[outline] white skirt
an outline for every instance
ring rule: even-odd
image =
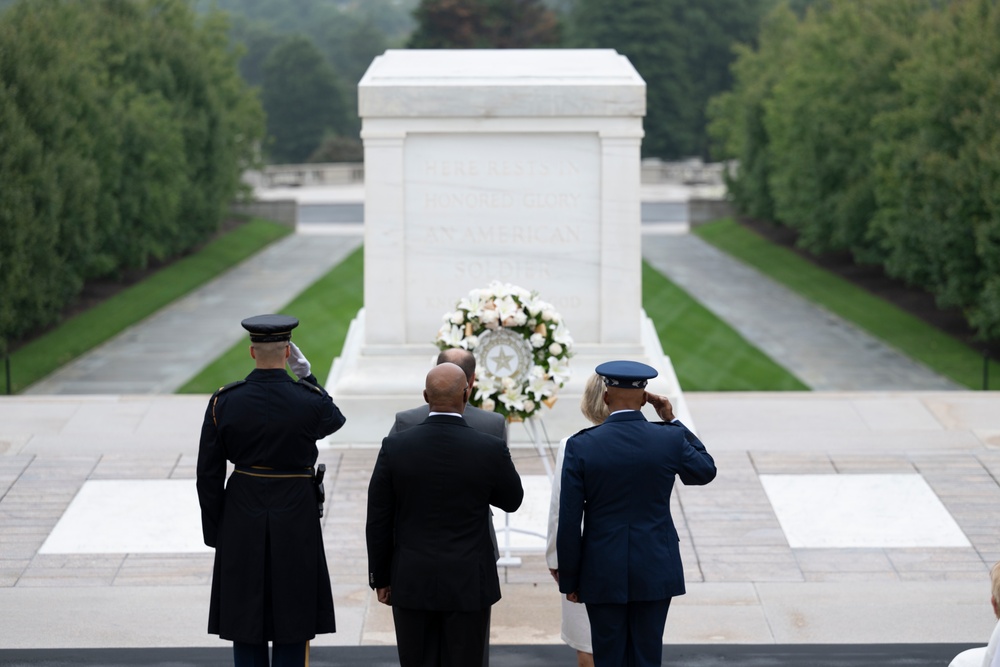
[[[588,653],[593,653],[590,624],[585,605],[581,603],[573,603],[566,599],[565,595],[562,595],[562,616],[561,635],[564,642],[576,650]]]

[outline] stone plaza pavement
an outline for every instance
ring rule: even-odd
[[[770,332],[792,328],[796,337],[814,341],[814,365],[792,369],[819,392],[808,393],[686,393],[697,430],[719,465],[719,478],[708,487],[677,487],[674,504],[689,590],[672,608],[664,639],[671,643],[747,643],[751,644],[985,642],[994,623],[989,604],[989,566],[1000,558],[996,508],[1000,502],[1000,393],[949,391],[907,360],[887,385],[885,366],[894,363],[891,351],[881,351],[836,387],[827,359],[843,353],[833,337],[821,337],[823,328],[851,329],[822,312],[814,318],[803,310],[791,321],[775,315]],[[105,348],[130,352],[129,361],[107,363],[92,355],[86,376],[96,382],[90,395],[79,388],[0,398],[0,648],[226,646],[205,632],[212,554],[201,546],[193,480],[199,429],[207,397],[163,395],[166,380],[132,384],[169,353],[140,325]],[[376,448],[338,440],[336,434],[320,448],[328,470],[328,503],[323,523],[340,631],[317,640],[318,645],[367,645],[393,643],[391,616],[367,588],[364,537],[365,494]],[[525,539],[517,551],[521,566],[501,569],[504,599],[495,607],[492,640],[498,644],[559,644],[559,601],[536,540]],[[226,341],[214,336],[250,311],[278,308],[296,295],[292,289],[251,305],[239,302],[244,279],[226,276],[208,291],[215,298],[180,302],[171,326],[198,321],[206,333],[192,366],[171,376],[193,375]],[[531,493],[511,524],[542,532],[547,508],[545,468],[534,449],[514,448],[513,455]],[[351,233],[291,240],[321,255],[349,240]],[[643,254],[653,262],[670,236],[645,237]],[[101,367],[123,374],[131,383],[115,391],[116,378],[101,380]],[[221,318],[205,318],[204,311],[223,307],[235,309]],[[753,341],[750,328],[731,315],[730,323]],[[681,254],[700,262],[699,247]],[[724,305],[705,303],[725,318]],[[670,261],[680,272],[683,256]],[[784,364],[784,353],[769,352]]]
[[[994,622],[989,605],[988,566],[1000,558],[996,511],[1000,502],[999,395],[989,392],[817,392],[784,394],[689,394],[690,409],[721,472],[709,487],[677,487],[674,507],[689,588],[670,611],[665,638],[670,643],[824,644],[985,642]],[[210,646],[223,644],[205,633],[212,555],[201,547],[194,484],[197,438],[206,398],[201,396],[18,396],[0,402],[0,648]],[[323,523],[340,631],[317,639],[316,645],[373,645],[393,642],[391,617],[366,586],[364,523],[367,484],[377,449],[337,441],[336,433],[320,450],[328,469],[328,502]],[[559,602],[537,542],[519,551],[521,566],[501,569],[504,597],[495,608],[491,639],[498,644],[559,644]],[[533,449],[515,448],[512,454],[528,488],[539,489],[511,519],[515,528],[521,514],[535,530],[547,510],[541,461]],[[126,494],[128,488],[144,490],[153,499]]]

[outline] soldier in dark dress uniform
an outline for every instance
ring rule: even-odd
[[[333,599],[323,544],[314,468],[318,453],[316,441],[338,430],[346,419],[310,371],[309,363],[290,339],[298,319],[279,315],[265,315],[245,319],[241,325],[250,332],[250,354],[257,366],[248,377],[219,389],[210,399],[202,427],[197,468],[197,482],[205,544],[216,549],[208,631],[233,642],[236,667],[301,666],[308,662],[308,641],[317,634],[335,632]],[[295,382],[285,371],[285,361],[300,380]],[[236,466],[226,484],[227,460]],[[268,642],[273,642],[273,663],[268,660]]]

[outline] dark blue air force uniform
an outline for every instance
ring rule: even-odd
[[[715,463],[698,438],[680,423],[648,422],[639,410],[615,412],[602,424],[577,433],[567,441],[562,477],[557,539],[560,592],[578,594],[580,601],[586,604],[591,623],[596,666],[660,666],[662,655],[662,635],[671,598],[686,592],[677,533],[671,517],[670,498],[676,475],[686,484],[704,485],[716,477]]]

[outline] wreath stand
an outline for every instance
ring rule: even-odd
[[[513,533],[525,534],[541,538],[543,541],[547,540],[547,535],[533,531],[510,526],[510,513],[504,512],[504,526],[497,531],[498,546],[501,555],[497,562],[498,567],[520,567],[523,561],[520,557],[512,555],[511,537]],[[554,477],[553,464],[549,458],[551,447],[544,424],[541,417],[534,416],[522,421],[543,464],[547,478],[552,481]],[[501,543],[501,533],[503,537]]]

